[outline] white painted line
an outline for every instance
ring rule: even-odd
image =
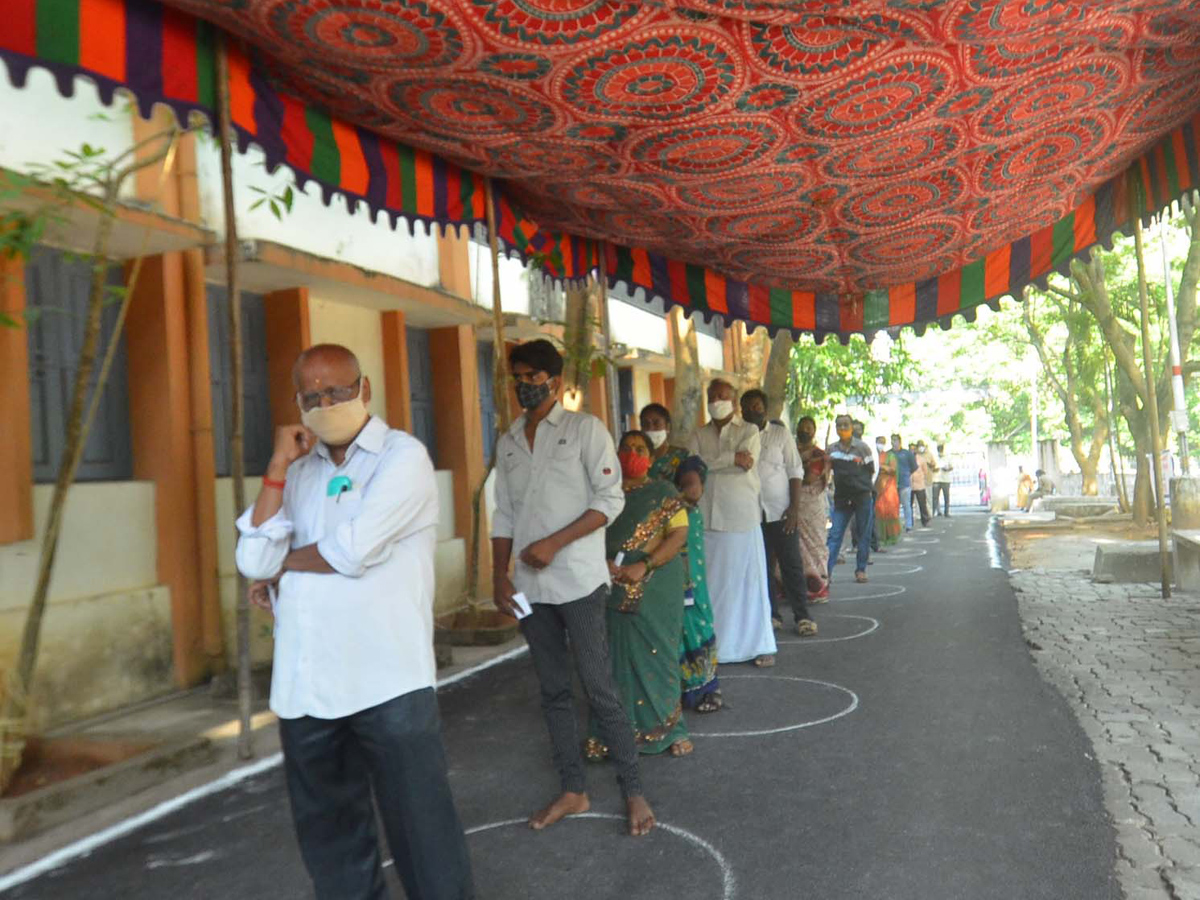
[[[898,549],[900,550],[888,551],[886,555],[888,559],[877,560],[875,564],[885,563],[894,558],[907,558],[911,557],[924,556],[928,554],[930,550],[924,549]]]
[[[688,841],[708,853],[717,864],[721,871],[723,882],[723,900],[732,900],[736,895],[736,877],[731,866],[720,851],[706,840],[680,827],[660,821],[656,823],[655,830],[660,829]],[[470,836],[483,832],[511,826],[528,826],[528,819],[522,818],[505,820],[473,827],[465,831],[466,836]],[[592,819],[626,821],[626,816],[606,813],[588,812],[567,817],[563,822],[580,819]],[[549,832],[553,834],[559,833],[557,829]],[[388,860],[384,865],[390,864],[393,860]]]
[[[990,567],[994,569],[1004,569],[1003,562],[999,544],[995,536],[996,530],[999,526],[999,521],[998,517],[993,516],[990,521],[986,533],[986,537],[988,546]]]
[[[464,670],[437,682],[438,689],[454,684],[487,669],[512,659],[518,658],[528,652],[528,645],[522,645],[484,662]]]
[[[719,675],[722,680],[742,679],[749,680],[779,680],[815,684],[846,693],[851,699],[849,705],[838,713],[819,719],[777,728],[735,732],[704,732],[690,731],[691,737],[723,738],[761,736],[771,735],[794,731],[830,722],[850,714],[859,707],[859,699],[856,693],[842,686],[820,680],[778,675]]]
[[[874,632],[880,628],[880,622],[872,617],[846,614],[826,614],[821,620],[829,618],[856,619],[871,623],[866,630],[848,636],[827,638],[817,638],[813,637],[788,639],[776,639],[776,644],[810,644],[846,641],[864,637]]]
[[[166,816],[206,796],[219,792],[282,764],[282,753],[276,753],[248,765],[237,768],[214,780],[161,803],[145,811],[72,843],[29,864],[0,877],[0,893],[38,877],[129,833]],[[518,657],[528,651],[527,646],[521,646],[456,674],[436,684],[439,689],[467,678],[498,664]]]
[[[907,592],[907,587],[896,585],[878,584],[874,586],[885,589],[884,590],[855,596],[841,597],[831,597],[830,602],[834,603],[855,602],[853,601],[888,598],[901,595]]]
[[[152,808],[73,843],[9,874],[0,878],[0,892],[8,890],[62,865],[72,859],[89,853],[101,846],[175,811],[199,799],[225,789],[279,765],[282,761],[282,753],[277,753],[245,766],[237,768],[214,780],[161,803]]]

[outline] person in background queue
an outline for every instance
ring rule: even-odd
[[[509,357],[518,400],[525,412],[498,440],[495,492],[496,510],[492,527],[494,603],[501,611],[516,615],[515,592],[523,592],[533,609],[519,624],[529,647],[541,690],[541,702],[561,783],[561,795],[529,819],[530,827],[540,831],[567,816],[588,811],[583,755],[572,698],[572,657],[600,733],[616,766],[632,836],[648,834],[656,818],[642,793],[635,736],[614,684],[606,637],[605,612],[610,589],[604,530],[624,508],[620,467],[611,437],[602,422],[592,415],[565,411],[558,399],[562,386],[563,359],[553,344],[541,338],[515,347]],[[513,578],[508,572],[516,552]]]
[[[468,850],[449,786],[436,697],[433,645],[434,563],[439,505],[433,466],[422,443],[367,413],[372,389],[351,350],[324,343],[302,352],[292,371],[303,425],[281,426],[257,501],[238,518],[237,568],[251,580],[250,601],[275,612],[276,627],[270,707],[279,718],[286,782],[301,854],[319,900],[348,897],[381,900],[389,895],[382,874],[375,811],[377,807],[405,894],[413,900],[466,900],[474,896]]]
[[[708,387],[708,407],[711,421],[694,432],[688,443],[689,453],[700,457],[708,467],[708,480],[701,504],[706,527],[705,538],[710,597],[712,601],[719,660],[722,664],[752,661],[761,668],[775,665],[776,644],[772,627],[765,551],[761,528],[760,486],[756,463],[761,447],[760,431],[755,425],[735,419],[736,392],[727,381],[716,379]]]
[[[937,444],[936,449],[936,458],[934,462],[932,509],[934,517],[940,515],[946,518],[950,517],[949,507],[952,465],[946,453],[944,444]],[[939,497],[941,502],[939,506]]]
[[[750,389],[742,395],[740,403],[743,420],[756,426],[760,432],[760,452],[756,464],[761,487],[762,529],[769,573],[778,563],[782,585],[782,593],[786,594],[793,617],[793,626],[800,637],[807,637],[818,634],[818,626],[811,618],[807,605],[807,584],[799,538],[801,507],[801,489],[804,477],[804,467],[796,444],[786,426],[767,421],[767,396],[761,389]],[[770,597],[773,616],[781,616],[782,597],[775,595]]]
[[[639,417],[642,432],[647,436],[652,446],[652,463],[649,473],[649,478],[669,480],[673,482],[677,468],[688,455],[685,448],[670,445],[669,441],[672,425],[670,412],[662,404],[652,403],[645,406],[641,411]]]
[[[910,447],[916,466],[912,473],[910,481],[910,503],[909,518],[913,520],[915,513],[912,505],[919,507],[921,526],[927,528],[930,524],[927,487],[929,482],[930,470],[925,451],[923,442],[915,442]]]
[[[682,701],[684,708],[706,713],[720,711],[723,703],[717,672],[718,661],[711,603],[709,595],[704,537],[705,532],[703,516],[699,508],[708,469],[698,456],[690,456],[682,462],[676,471],[676,485],[688,509],[688,536],[683,555],[685,578],[683,637],[679,654],[682,688]]]
[[[878,540],[874,518],[875,512],[873,504],[872,509],[872,520],[869,529],[871,552],[876,553],[885,553]],[[865,423],[855,418],[852,423],[852,431],[854,439],[865,443]],[[880,454],[873,449],[873,464],[875,473],[880,473]],[[854,541],[852,534],[852,542]]]
[[[816,421],[810,416],[803,416],[797,426],[798,451],[804,468],[804,476],[800,491],[799,537],[809,595],[809,604],[828,603],[828,557],[827,530],[829,521],[828,504],[826,496],[831,463],[826,453],[815,443]]]
[[[866,569],[868,563],[870,541],[866,530],[870,527],[873,499],[874,464],[870,448],[863,441],[854,439],[851,416],[843,414],[836,417],[835,424],[839,439],[827,448],[834,472],[834,513],[828,538],[829,576],[830,581],[847,527],[853,521],[858,540],[855,573],[855,581],[862,583],[868,580]]]
[[[914,523],[912,505],[912,476],[917,467],[915,456],[912,451],[904,448],[900,434],[891,434],[892,450],[895,460],[897,485],[904,522],[905,531],[911,531]]]
[[[876,441],[879,463],[879,473],[875,481],[874,528],[878,540],[881,546],[889,546],[898,542],[903,530],[900,508],[900,500],[897,484],[897,463],[895,454],[887,450],[887,440],[881,436]]]
[[[676,757],[688,756],[694,749],[683,715],[677,654],[684,627],[684,569],[680,554],[686,544],[688,528],[687,509],[672,481],[648,477],[651,461],[651,442],[642,431],[629,431],[622,437],[618,453],[625,496],[624,510],[606,529],[606,544],[609,567],[614,583],[607,605],[606,622],[615,683],[633,727],[639,752],[648,755],[667,752]],[[602,761],[608,754],[597,719],[592,714],[585,753],[590,762]]]

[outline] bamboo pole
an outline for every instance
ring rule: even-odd
[[[610,322],[607,287],[607,242],[601,241],[598,245],[599,258],[597,266],[597,276],[598,285],[597,298],[600,308],[600,318],[606,356],[605,373],[610,429],[615,443],[619,443],[621,437],[625,429],[625,424],[621,420],[620,409],[619,382],[616,365],[612,350],[613,346]]]
[[[1170,570],[1170,560],[1161,467],[1161,440],[1157,396],[1157,383],[1154,377],[1149,324],[1148,293],[1140,204],[1136,202],[1140,195],[1139,185],[1132,174],[1130,181],[1136,186],[1130,193],[1135,207],[1131,210],[1134,230],[1141,323],[1141,334],[1146,391],[1146,400],[1150,424],[1152,451],[1152,467],[1157,516],[1161,579],[1161,594],[1164,599],[1171,597]]]
[[[230,454],[234,509],[239,513],[246,507],[244,458],[243,365],[243,344],[238,257],[239,253],[232,168],[233,134],[230,107],[227,41],[223,36],[217,46],[216,69],[217,109],[223,195],[225,235],[225,262],[229,320],[228,324],[231,359]],[[237,645],[237,687],[239,718],[237,748],[238,758],[247,759],[253,756],[251,721],[252,697],[250,645],[250,609],[246,579],[238,572],[237,577],[236,639]]]

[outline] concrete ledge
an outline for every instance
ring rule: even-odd
[[[60,825],[160,784],[178,774],[211,763],[216,756],[216,751],[208,737],[197,736],[168,742],[116,764],[100,768],[19,796],[0,800],[0,843],[24,840],[40,832]],[[139,739],[145,735],[113,735],[114,739]]]
[[[1038,501],[1042,510],[1053,512],[1075,518],[1085,518],[1102,516],[1117,509],[1117,503],[1115,498],[1060,496],[1056,495],[1042,498]]]
[[[1097,545],[1092,574],[1093,581],[1104,583],[1121,583],[1158,582],[1161,578],[1159,547],[1158,541],[1126,541]]]
[[[1175,582],[1181,590],[1200,590],[1200,530],[1180,529],[1172,532],[1174,549],[1173,558]]]

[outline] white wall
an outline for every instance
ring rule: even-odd
[[[372,391],[371,411],[386,419],[386,387],[384,377],[381,316],[378,310],[339,302],[330,298],[310,295],[309,309],[311,338],[314,344],[324,342],[341,344],[351,349],[358,357],[364,375],[370,379]]]
[[[304,194],[295,188],[291,170],[281,166],[271,175],[266,171],[264,154],[255,146],[246,154],[234,154],[233,163],[239,238],[268,240],[324,258],[333,259],[426,286],[436,286],[439,280],[436,236],[419,223],[411,236],[405,223],[393,231],[385,215],[372,222],[368,210],[361,204],[352,216],[343,197],[337,196],[328,208],[323,204],[319,187],[310,181]],[[223,240],[224,230],[219,153],[215,143],[206,138],[197,143],[197,163],[202,218],[206,226],[217,233],[217,241]],[[291,183],[295,193],[292,211],[277,220],[266,204],[252,211],[250,207],[261,195],[250,189],[255,186],[278,196]]]
[[[669,351],[668,329],[664,319],[647,310],[640,309],[627,303],[608,300],[610,328],[613,340],[631,347],[665,355]]]
[[[5,77],[0,77],[0,166],[21,172],[28,172],[30,163],[52,164],[55,160],[64,158],[65,151],[78,151],[85,142],[106,151],[105,157],[112,158],[133,144],[132,122],[127,101],[118,97],[111,108],[104,106],[94,85],[88,80],[75,78],[73,98],[61,98],[50,73],[36,67],[29,71],[26,88],[15,89]],[[121,195],[123,199],[132,196],[135,182],[129,178]]]
[[[716,370],[723,370],[725,365],[723,345],[721,341],[708,335],[697,333],[697,342],[699,362],[701,367]]]
[[[530,313],[529,275],[524,264],[518,258],[510,258],[501,254],[499,264],[502,309],[507,313],[526,315]],[[490,248],[471,240],[468,255],[473,298],[477,304],[490,308],[492,304],[493,282]]]

